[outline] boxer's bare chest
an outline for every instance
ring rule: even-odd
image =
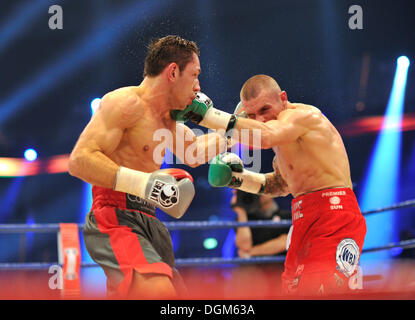
[[[153,171],[159,169],[163,161],[168,144],[168,140],[172,133],[170,129],[172,122],[158,118],[147,111],[137,122],[134,126],[124,131],[120,144],[115,152],[120,162],[126,165],[130,168],[142,171]]]
[[[293,176],[295,176],[298,171],[299,167],[301,167],[301,161],[299,157],[299,153],[298,146],[294,144],[283,146],[273,147],[274,153],[275,151],[275,156],[273,160],[273,167],[274,171],[279,172],[285,181],[291,180]]]

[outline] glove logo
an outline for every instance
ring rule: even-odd
[[[342,240],[337,247],[336,255],[337,269],[339,270],[349,278],[354,272],[357,266],[359,259],[359,248],[355,241],[351,238],[347,238]]]
[[[159,180],[155,180],[152,187],[149,198],[154,201],[158,203],[165,208],[169,208],[175,205],[178,201],[179,195],[179,191],[176,185],[163,182]]]
[[[143,199],[137,196],[131,194],[127,194],[127,208],[132,209],[145,210],[145,208],[152,210],[154,210],[154,206]]]
[[[198,101],[203,103],[207,106],[209,106],[212,102],[210,98],[205,95],[201,93],[197,93],[196,97],[196,101],[197,99]]]
[[[237,188],[241,187],[242,183],[243,183],[243,179],[233,176],[232,175],[232,179],[228,186],[232,188]]]

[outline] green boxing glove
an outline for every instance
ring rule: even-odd
[[[241,101],[237,104],[237,105],[234,111],[234,114],[238,117],[248,118],[247,114],[246,113],[245,107],[243,105]]]
[[[204,94],[199,92],[196,97],[192,102],[192,104],[187,106],[184,110],[171,110],[170,114],[173,119],[177,121],[181,121],[185,122],[189,120],[195,123],[199,124],[202,120],[206,114],[207,110],[213,106],[212,101]]]
[[[211,99],[204,94],[199,92],[196,97],[192,102],[192,104],[188,106],[183,110],[172,110],[170,113],[172,118],[177,121],[181,121],[185,122],[189,120],[195,123],[210,129],[225,129],[225,131],[231,130],[235,127],[237,119],[236,115],[221,111],[213,107],[213,103]]]
[[[228,187],[237,189],[254,194],[260,193],[264,190],[266,183],[266,179],[264,174],[256,173],[245,169],[242,161],[239,156],[233,153],[224,153],[215,157],[212,161],[209,167],[208,178],[209,183],[214,187]]]

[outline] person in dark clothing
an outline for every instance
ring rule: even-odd
[[[236,231],[236,236],[235,243],[238,250],[238,256],[247,258],[253,256],[274,255],[286,252],[286,245],[288,230],[290,228],[267,228],[245,227],[239,227]],[[249,193],[239,190],[235,190],[231,202],[231,207],[237,215],[237,222],[243,222],[257,220],[270,220],[277,221],[291,219],[291,211],[281,209],[271,196],[263,195],[258,195]]]

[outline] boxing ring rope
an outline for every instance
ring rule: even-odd
[[[285,256],[257,256],[259,257],[241,258],[198,258],[176,259],[175,263],[176,267],[202,266],[202,265],[206,266],[234,264],[251,264],[272,263],[285,262]],[[40,270],[49,269],[51,266],[62,265],[56,262],[57,263],[0,263],[0,270]],[[403,241],[391,243],[384,246],[364,249],[362,250],[362,254],[370,252],[381,251],[399,247],[403,249],[415,248],[415,239],[411,239]],[[80,264],[82,268],[99,267],[99,264],[85,262]]]
[[[189,230],[212,229],[230,228],[248,226],[248,227],[277,228],[284,228],[292,226],[291,220],[270,221],[259,220],[255,221],[242,222],[230,221],[195,221],[173,222],[164,222],[165,226],[170,230]],[[23,224],[0,224],[0,233],[23,233],[27,232],[44,233],[54,233],[59,231],[59,224],[29,224],[31,225]],[[85,224],[77,224],[78,228],[82,230]]]
[[[172,222],[164,222],[165,226],[170,230],[193,230],[208,229],[231,228],[247,226],[247,227],[266,228],[284,228],[292,226],[291,220],[269,221],[258,220],[254,221],[241,222],[231,221],[194,221]],[[284,262],[285,256],[257,256],[259,257],[241,258],[198,258],[176,259],[176,267],[190,266],[213,265],[238,264],[269,263]],[[57,233],[60,228],[60,224],[33,224],[29,225],[23,224],[0,224],[0,233],[24,233],[28,232],[45,233]],[[61,265],[58,263],[35,263],[0,263],[0,270],[38,270],[47,269],[52,266]],[[365,253],[386,250],[398,247],[404,249],[415,248],[415,238],[403,241],[390,243],[382,246],[364,249],[361,254]],[[415,198],[389,206],[362,212],[365,216],[370,214],[379,213],[396,209],[415,207]],[[95,263],[89,263],[83,262],[80,267],[98,267],[99,265]],[[84,224],[77,224],[79,230],[83,230]]]
[[[406,208],[415,207],[415,199],[411,199],[411,200],[402,201],[390,206],[380,208],[366,211],[361,213],[365,216],[376,213],[385,212],[383,211],[388,211],[396,209],[401,209]]]

